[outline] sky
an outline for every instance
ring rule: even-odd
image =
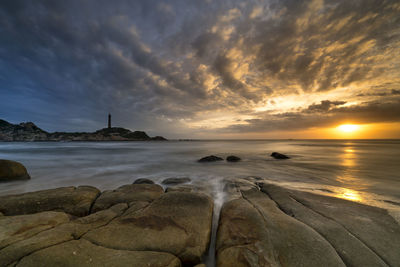
[[[145,131],[152,135],[162,135],[168,138],[245,139],[290,138],[400,138],[400,2],[384,0],[304,0],[249,0],[245,1],[229,0],[72,0],[64,1],[42,0],[1,0],[0,5],[0,118],[13,123],[32,121],[46,131],[93,131],[107,126],[107,114],[112,113],[113,126]],[[338,127],[344,124],[358,125],[347,129]]]

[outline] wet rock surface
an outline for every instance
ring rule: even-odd
[[[191,179],[186,177],[182,177],[184,178],[168,178],[162,181],[162,184],[167,185],[175,185],[180,184],[187,183],[191,181]]]
[[[210,162],[223,161],[223,158],[217,156],[211,155],[209,156],[207,156],[202,158],[197,161],[199,162]]]
[[[63,211],[72,215],[79,216],[83,216],[88,215],[91,205],[100,193],[99,189],[89,186],[81,186],[77,187],[65,187],[39,191],[16,195],[0,196],[0,211],[5,215],[15,215],[30,214],[45,211]]]
[[[290,157],[288,156],[277,152],[273,152],[271,155],[271,157],[275,158],[276,159],[290,159]]]
[[[164,193],[163,189],[160,185],[152,184],[134,184],[130,185],[124,185],[115,190],[103,192],[96,200],[91,211],[95,212],[101,210],[106,209],[118,203],[128,203],[136,201],[141,201],[150,202],[157,198]]]
[[[205,266],[212,230],[213,200],[194,185],[180,185],[168,188],[167,193],[157,184],[134,184],[122,186],[115,190],[100,193],[95,187],[69,187],[1,197],[4,216],[0,216],[0,266]],[[257,177],[249,177],[240,179],[228,179],[224,181],[225,202],[220,212],[216,242],[216,266],[399,266],[400,226],[385,210],[341,199],[287,189],[268,183]]]
[[[241,160],[242,159],[236,156],[232,155],[230,156],[229,156],[225,159],[229,162],[237,162]]]
[[[20,163],[15,161],[9,160],[0,159],[0,182],[12,181],[19,180],[26,180],[30,179],[30,176],[27,171],[25,167]]]
[[[178,192],[171,192],[162,195],[143,209],[124,213],[125,214],[106,226],[90,232],[82,237],[93,243],[106,247],[125,250],[144,251],[161,251],[170,253],[179,257],[184,264],[196,264],[201,262],[202,255],[206,253],[209,242],[211,230],[213,204],[212,199],[205,195],[196,193]]]
[[[133,183],[134,184],[153,184],[155,183],[151,180],[146,178],[138,178],[140,179],[136,179]]]

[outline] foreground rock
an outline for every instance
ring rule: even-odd
[[[242,192],[243,197],[226,203],[223,207],[221,213],[217,241],[217,266],[224,266],[334,266],[345,266],[336,252],[327,241],[311,228],[282,212],[270,198],[265,194],[256,189],[251,189]]]
[[[159,185],[153,184],[133,184],[131,185],[124,185],[115,190],[103,192],[96,200],[92,208],[92,212],[97,212],[97,211],[106,209],[116,204],[121,203],[129,203],[137,201],[149,203],[154,200],[161,196],[164,192],[163,188]]]
[[[83,234],[87,233],[89,231],[103,226],[107,224],[116,217],[121,215],[126,210],[127,206],[126,204],[119,204],[107,210],[101,211],[97,213],[61,224],[55,227],[45,231],[42,231],[30,237],[17,242],[12,243],[0,250],[0,266],[7,266],[37,251],[73,240],[77,240],[81,238]],[[26,231],[28,227],[22,227],[20,231]]]
[[[398,251],[400,244],[400,226],[385,210],[341,199],[292,190],[288,190],[275,185],[262,183],[257,180],[253,184],[250,180],[239,179],[227,182],[225,189],[228,194],[227,199],[232,199],[224,204],[221,212],[217,238],[217,266],[372,266],[399,266],[400,258]]]
[[[202,256],[206,253],[210,239],[213,207],[213,201],[208,197],[202,194],[181,192],[171,192],[162,195],[145,208],[129,210],[123,215],[106,226],[90,232],[83,236],[84,239],[101,246],[115,249],[141,251],[158,251],[170,253],[179,257],[184,264],[194,265],[201,262]]]
[[[11,198],[18,213],[37,210],[37,213],[11,216],[6,208],[4,216],[0,214],[0,266],[194,266],[203,262],[209,246],[213,213],[213,201],[206,194],[197,193],[200,189],[194,184],[171,187],[166,194],[158,184],[135,184],[123,186],[113,191],[106,191],[96,198],[99,190],[89,187],[67,187],[0,198],[1,206]],[[226,201],[221,210],[216,241],[217,266],[399,266],[400,226],[385,210],[340,199],[287,189],[263,181],[258,177],[225,179]],[[82,214],[82,204],[90,215],[79,217],[75,214]],[[51,206],[43,195],[44,191],[56,205]],[[71,203],[80,198],[74,207]],[[33,199],[37,200],[32,210]],[[96,193],[89,200],[87,196]],[[94,212],[96,203],[99,210]],[[81,198],[76,195],[86,196]]]
[[[138,178],[140,179],[136,179],[133,184],[153,184],[155,183],[151,180],[146,178]]]
[[[45,230],[50,229],[56,226],[70,221],[70,216],[62,212],[47,211],[38,213],[26,215],[10,216],[5,216],[0,219],[0,249],[1,249],[11,244],[31,237]]]
[[[79,216],[84,216],[88,215],[92,204],[99,194],[100,192],[98,189],[90,186],[80,186],[78,187],[65,187],[34,192],[17,195],[12,195],[0,197],[0,211],[5,215],[15,215],[30,214],[45,211],[63,211],[72,215]]]
[[[22,259],[17,265],[19,267],[27,266],[31,267],[42,266],[122,266],[143,266],[166,267],[177,267],[181,266],[180,260],[178,258],[171,254],[160,252],[140,251],[117,250],[95,245],[84,239],[79,240],[74,240],[70,241],[38,251]]]
[[[27,171],[25,167],[20,163],[15,161],[7,160],[0,159],[0,182],[5,181],[21,180],[25,180],[30,179],[30,176]]]
[[[199,162],[208,162],[223,161],[223,158],[212,155],[208,156],[202,158],[197,161]]]
[[[284,211],[313,228],[328,240],[337,251],[347,265],[352,266],[399,266],[400,260],[400,226],[385,210],[341,199],[292,190],[288,190],[272,185],[265,184],[260,188],[272,197]]]
[[[273,152],[271,155],[271,157],[274,157],[276,159],[289,159],[291,158],[283,154],[277,152]]]
[[[230,156],[229,156],[225,159],[229,162],[237,162],[241,160],[242,159],[236,156],[232,155]]]
[[[168,178],[162,181],[162,184],[169,185],[175,185],[179,184],[186,183],[190,182],[192,180],[189,178],[185,177],[183,178]]]

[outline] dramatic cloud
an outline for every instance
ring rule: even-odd
[[[397,1],[383,0],[327,1],[319,0],[211,1],[159,0],[116,1],[94,0],[48,1],[2,0],[0,7],[0,118],[15,122],[31,120],[47,130],[94,130],[105,125],[107,112],[111,112],[116,124],[133,129],[141,129],[171,137],[190,137],[203,130],[211,137],[224,133],[244,133],[331,126],[349,118],[360,123],[387,122],[399,122],[400,66],[400,5]]]

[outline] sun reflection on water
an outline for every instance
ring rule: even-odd
[[[353,201],[357,201],[360,202],[363,200],[361,196],[358,191],[357,191],[350,189],[346,188],[342,188],[342,189],[337,192],[336,191],[335,197],[336,197]]]

